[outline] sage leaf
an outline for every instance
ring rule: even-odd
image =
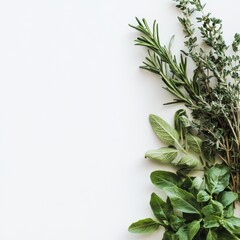
[[[188,240],[192,240],[197,234],[200,228],[200,219],[199,221],[195,220],[193,221],[192,222],[188,224]]]
[[[196,167],[199,163],[199,161],[195,158],[189,155],[186,155],[184,156],[180,159],[179,160],[175,160],[171,163],[176,166],[187,167],[192,168]]]
[[[170,217],[173,211],[171,204],[168,204],[161,199],[157,194],[153,193],[152,193],[150,201],[150,205],[153,212],[155,216],[162,225],[169,225],[168,220],[169,222],[169,217]]]
[[[206,240],[218,240],[218,238],[217,234],[213,229],[209,229]]]
[[[200,190],[198,194],[197,195],[197,201],[200,202],[206,202],[212,197],[204,190]]]
[[[157,160],[161,163],[170,163],[176,158],[179,151],[177,149],[173,148],[170,148],[164,147],[159,149],[153,150],[149,150],[151,151],[146,152],[145,157],[152,159]]]
[[[229,184],[229,177],[230,179],[229,169],[227,166],[218,164],[210,168],[205,171],[205,177],[206,187],[208,191],[211,195],[215,193],[216,194],[217,194],[224,190]]]
[[[158,136],[161,141],[167,144],[172,145],[177,142],[178,142],[179,138],[179,136],[178,132],[165,121],[161,118],[158,116],[151,114],[149,117],[150,123],[156,135]]]
[[[175,186],[173,187],[167,187],[163,188],[163,190],[168,197],[169,197],[172,204],[176,209],[185,213],[199,214],[200,215],[198,202],[196,200],[194,196],[190,193],[182,189]]]
[[[238,199],[238,194],[230,191],[223,191],[225,192],[221,192],[218,196],[218,200],[221,204],[222,202],[223,207],[225,207],[229,205]]]
[[[150,233],[155,231],[159,228],[160,224],[152,219],[150,218],[146,218],[148,219],[144,219],[131,224],[128,229],[130,231],[128,232],[137,233]]]
[[[202,140],[199,138],[188,133],[187,135],[186,133],[186,140],[188,145],[192,151],[196,153],[201,154],[201,150]]]
[[[173,187],[178,186],[181,180],[180,179],[176,174],[170,172],[164,171],[155,171],[151,173],[150,177],[153,184],[157,186],[157,187],[161,189],[169,187]]]

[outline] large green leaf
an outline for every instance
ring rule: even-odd
[[[223,191],[225,192],[221,192],[218,197],[218,201],[222,203],[223,207],[225,207],[229,205],[238,199],[238,194],[230,191]]]
[[[169,218],[171,215],[173,211],[171,204],[168,204],[161,199],[157,194],[153,193],[152,193],[150,201],[150,205],[153,212],[155,216],[162,225],[169,225]]]
[[[179,138],[179,136],[178,132],[165,121],[160,117],[152,114],[149,117],[150,122],[153,129],[155,133],[164,143],[172,145],[177,142],[178,142]]]
[[[173,148],[170,148],[164,147],[159,149],[153,150],[149,150],[151,151],[146,152],[145,157],[152,159],[157,160],[161,163],[165,163],[169,164],[170,163],[176,158],[179,151],[177,149]]]
[[[163,188],[163,190],[170,199],[171,202],[174,207],[178,210],[183,212],[184,213],[200,214],[199,209],[199,205],[194,196],[190,193],[182,189],[175,186],[173,187],[167,187]]]
[[[200,224],[201,220],[196,220],[192,221],[192,222],[188,224],[188,240],[190,240],[194,239],[194,238],[197,234],[200,228]]]
[[[176,174],[166,171],[153,171],[150,176],[152,183],[161,189],[168,187],[171,187],[176,186],[180,183],[180,179]]]
[[[199,154],[201,153],[201,149],[202,141],[201,139],[197,137],[192,135],[193,134],[187,134],[186,136],[186,140],[189,147],[192,151]]]
[[[217,194],[223,191],[229,184],[229,180],[230,176],[229,169],[227,166],[217,164],[217,165],[214,166],[210,168],[205,171],[205,177],[206,187],[209,193],[212,194]]]
[[[150,233],[155,231],[159,228],[160,224],[152,219],[150,218],[146,218],[148,219],[144,219],[131,224],[128,229],[130,231],[128,232],[137,233]]]

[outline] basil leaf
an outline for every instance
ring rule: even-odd
[[[217,216],[208,215],[208,216],[204,218],[204,228],[212,228],[219,227],[220,225],[219,221],[221,218]]]
[[[201,139],[197,137],[192,135],[193,134],[187,134],[186,136],[186,140],[188,145],[192,151],[196,153],[201,154],[201,149],[202,141]]]
[[[201,211],[205,216],[209,216],[213,215],[218,216],[222,216],[223,214],[223,208],[222,204],[214,200],[211,200],[209,204],[207,206],[203,207]]]
[[[202,220],[196,220],[192,221],[192,222],[188,224],[188,240],[192,240],[196,235],[200,229],[200,221]]]
[[[159,149],[153,150],[149,150],[151,151],[146,152],[145,157],[152,159],[157,160],[161,163],[170,163],[176,158],[179,151],[177,149],[173,148],[170,148],[164,147]]]
[[[169,187],[163,188],[163,190],[170,199],[171,202],[174,207],[178,210],[183,212],[184,213],[188,213],[199,214],[200,216],[199,207],[199,206],[194,196],[190,193],[175,186],[173,187]]]
[[[226,218],[224,219],[219,220],[219,221],[224,228],[230,233],[235,235],[235,234],[239,236],[240,234],[240,227],[239,220],[235,221],[237,220],[227,219]]]
[[[204,190],[200,190],[198,194],[197,195],[197,201],[200,202],[206,202],[212,197]]]
[[[173,230],[177,231],[183,224],[184,223],[184,219],[179,217],[175,215],[171,215],[170,218],[170,226],[171,226]]]
[[[214,166],[210,168],[205,171],[205,177],[206,187],[209,192],[211,195],[215,193],[216,194],[217,194],[224,190],[229,184],[229,177],[230,179],[229,168],[226,166],[217,164],[217,165]]]
[[[159,196],[154,193],[152,193],[150,201],[150,205],[153,212],[155,216],[159,221],[162,225],[169,225],[168,221],[170,216],[171,216],[173,210],[171,204],[168,204],[162,200]]]
[[[159,228],[160,224],[152,219],[150,218],[146,218],[148,219],[144,219],[131,224],[128,229],[130,231],[128,232],[137,233],[150,233],[155,231]]]
[[[158,188],[163,189],[163,188],[177,186],[179,184],[180,180],[180,178],[175,174],[170,172],[164,171],[153,171],[150,176],[152,183],[158,187]]]
[[[165,232],[163,236],[162,240],[178,240],[178,239],[177,235],[173,232],[169,230],[165,231]]]
[[[176,234],[178,236],[178,240],[184,240],[188,239],[188,230],[186,225],[184,225],[180,227]]]
[[[221,192],[218,197],[218,201],[222,203],[223,207],[225,207],[229,205],[238,199],[238,194],[230,191],[223,191],[225,192]]]
[[[218,240],[218,238],[217,234],[213,229],[209,229],[206,240]]]
[[[155,133],[159,138],[161,140],[165,143],[171,145],[172,145],[177,142],[178,142],[179,138],[179,135],[175,129],[173,128],[166,122],[161,118],[158,116],[151,114],[149,117],[150,123]]]

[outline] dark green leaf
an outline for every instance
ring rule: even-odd
[[[209,214],[208,216],[204,218],[204,228],[212,228],[219,227],[220,225],[219,220],[221,220],[221,218],[217,216],[213,216]]]
[[[129,227],[129,232],[136,233],[150,233],[155,231],[159,228],[160,224],[152,219],[150,218],[146,218],[148,219],[144,219],[131,224]]]
[[[184,223],[184,219],[175,215],[171,215],[170,218],[170,226],[171,226],[173,230],[177,231],[183,224]]]
[[[178,240],[178,238],[176,234],[174,234],[176,233],[169,230],[165,231],[165,232],[163,236],[162,240]]]
[[[159,196],[154,193],[152,193],[150,203],[151,208],[155,216],[159,221],[162,225],[168,225],[169,217],[171,216],[172,212],[172,208],[171,204],[168,204],[162,200]]]
[[[162,189],[168,187],[172,187],[177,186],[180,182],[180,178],[175,174],[170,172],[164,171],[155,171],[153,172],[152,172],[150,177],[153,184],[157,186],[158,188]]]

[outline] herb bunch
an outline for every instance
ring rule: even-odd
[[[214,17],[209,13],[204,13],[204,5],[198,0],[175,0],[177,8],[181,11],[182,15],[178,19],[183,28],[185,39],[185,49],[181,51],[179,59],[171,53],[171,49],[161,44],[158,29],[158,25],[155,20],[151,30],[145,19],[140,20],[136,18],[138,25],[136,26],[129,25],[140,32],[141,36],[136,39],[136,44],[144,47],[148,50],[148,54],[141,68],[154,73],[160,76],[165,85],[165,89],[175,96],[173,101],[165,104],[182,103],[191,110],[193,121],[188,120],[187,130],[192,135],[201,139],[201,150],[202,154],[200,158],[205,168],[208,168],[215,164],[217,158],[221,159],[225,165],[229,167],[231,179],[230,184],[232,190],[240,195],[240,110],[239,101],[240,89],[239,82],[240,58],[238,54],[240,42],[240,34],[235,34],[234,39],[231,45],[226,44],[223,37],[222,22],[220,19]],[[189,76],[188,61],[194,62],[195,67],[192,72],[194,76]],[[194,19],[198,22],[196,28],[193,23]],[[183,141],[187,137],[182,134]]]

